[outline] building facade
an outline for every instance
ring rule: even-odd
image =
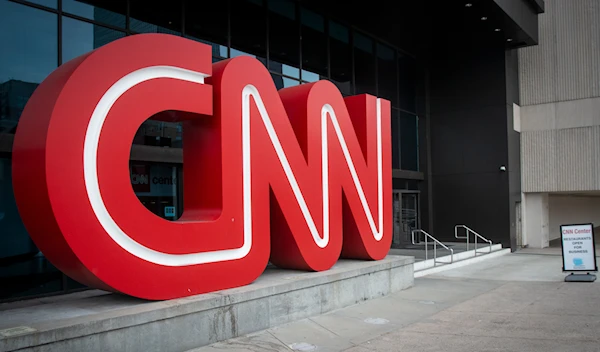
[[[592,223],[597,228],[600,224],[600,0],[580,0],[576,1],[548,0],[546,4],[546,13],[540,17],[539,46],[519,49],[520,109],[520,121],[522,152],[523,228],[522,245],[537,248],[559,245],[561,224]]]
[[[364,2],[304,1],[280,0],[220,0],[208,2],[187,0],[150,2],[134,0],[109,1],[93,0],[0,0],[0,154],[0,301],[86,289],[56,270],[38,250],[21,222],[12,191],[11,164],[12,141],[23,108],[37,85],[59,65],[117,39],[140,33],[167,33],[212,45],[213,62],[242,55],[255,56],[267,67],[278,89],[324,79],[332,81],[345,96],[366,93],[390,100],[392,107],[392,146],[394,229],[393,247],[410,246],[410,230],[422,228],[444,242],[453,240],[455,225],[464,224],[506,247],[517,248],[517,211],[521,198],[521,138],[514,122],[514,105],[519,103],[519,63],[516,49],[536,44],[538,40],[538,14],[544,12],[544,1],[537,0],[424,1],[391,5],[378,0],[366,7]],[[161,116],[153,116],[143,124],[132,142],[131,167],[132,189],[148,210],[163,218],[175,221],[182,213],[182,128],[180,124],[165,121],[172,112],[163,112]]]

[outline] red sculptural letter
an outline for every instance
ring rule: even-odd
[[[390,102],[366,95],[344,98],[332,83],[323,81],[277,91],[268,71],[258,60],[246,56],[211,64],[211,46],[169,35],[151,34],[123,38],[62,65],[39,86],[25,108],[18,127],[13,148],[13,171],[14,189],[20,214],[35,243],[51,262],[69,276],[86,285],[147,299],[170,299],[250,284],[263,272],[269,260],[280,267],[318,271],[330,269],[340,257],[375,260],[384,258],[391,243],[391,197]],[[168,221],[151,213],[140,203],[132,189],[129,168],[131,142],[143,121],[164,111],[174,111],[183,124],[184,214],[176,221]]]

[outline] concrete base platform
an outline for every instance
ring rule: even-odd
[[[254,283],[248,286],[180,299],[160,302],[149,302],[99,291],[90,291],[69,295],[4,304],[0,306],[0,351],[104,351],[183,351],[254,332],[352,305],[359,302],[383,296],[411,287],[414,282],[412,257],[390,256],[381,261],[373,262],[341,260],[329,272],[311,273],[274,269],[269,269]]]

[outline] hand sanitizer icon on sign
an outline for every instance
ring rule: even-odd
[[[575,267],[579,267],[583,266],[583,259],[579,258],[573,258],[573,263]]]

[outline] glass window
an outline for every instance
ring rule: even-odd
[[[269,69],[274,72],[300,79],[299,61],[300,49],[300,36],[298,19],[295,2],[288,0],[269,0],[268,4],[269,12]]]
[[[63,12],[69,13],[102,23],[122,28],[126,28],[126,2],[120,1],[114,1],[110,2],[94,0],[87,0],[84,2],[77,0],[62,0],[62,8]]]
[[[5,158],[0,158],[0,264],[0,283],[0,300],[22,296],[43,294],[63,290],[63,274],[48,262],[39,251],[29,236],[19,216],[12,188],[11,167],[11,159]]]
[[[401,112],[400,116],[401,146],[401,168],[405,170],[419,171],[419,127],[418,125],[419,121],[418,116],[404,112]]]
[[[398,105],[398,85],[396,52],[391,48],[378,43],[377,46],[377,64],[378,86],[378,96],[391,101],[392,106],[397,107]]]
[[[252,1],[248,0],[243,0],[235,2],[235,6],[231,6],[231,57],[243,55],[250,55],[262,59],[261,61],[266,62],[266,44],[267,40],[266,19],[266,13],[261,1],[256,0]]]
[[[414,58],[404,55],[400,55],[398,62],[399,62],[399,82],[400,104],[401,109],[409,111],[416,112],[416,86],[417,68]]]
[[[373,41],[366,36],[354,31],[353,36],[354,58],[354,67],[356,94],[361,94],[366,93],[375,95],[377,94],[376,83],[375,58]]]
[[[0,133],[14,133],[18,121],[26,103],[41,81],[57,67],[58,54],[57,33],[57,15],[41,10],[19,4],[6,1],[0,1],[0,47],[2,51],[0,58]]]
[[[57,0],[27,0],[27,2],[33,3],[48,7],[56,9],[57,7]]]
[[[182,0],[172,0],[168,2],[155,2],[139,0],[130,0],[130,29],[135,32],[142,33],[164,33],[176,35],[181,35],[182,25]]]
[[[132,186],[134,192],[142,204],[153,213],[158,216],[168,220],[175,220],[179,218],[182,213],[178,200],[179,174],[178,170],[182,167],[172,164],[150,163],[130,161],[130,174]]]
[[[281,76],[277,74],[272,73],[271,75],[275,84],[277,89],[280,90],[278,89],[286,88],[299,85],[301,83],[297,80],[296,80]]]
[[[331,79],[337,86],[344,95],[350,95],[353,93],[352,78],[352,52],[350,44],[350,30],[346,27],[330,20],[329,25],[330,53]]]
[[[186,0],[185,5],[185,32],[187,37],[212,45],[213,49],[213,56],[218,57],[228,57],[227,43],[228,31],[228,8],[227,1],[205,1],[201,2],[194,0]]]
[[[204,1],[186,0],[185,5],[185,36],[191,38],[213,46],[213,56],[218,57],[228,57],[227,48],[227,35],[229,29],[227,7],[227,1]]]
[[[315,82],[320,80],[321,79],[327,79],[327,77],[318,75],[318,74],[309,71],[303,70],[302,71],[303,82]]]
[[[391,123],[392,145],[392,169],[400,169],[400,112],[396,109],[392,109],[391,116]]]
[[[133,144],[140,144],[161,147],[182,148],[182,128],[181,119],[180,112],[176,111],[163,111],[154,115],[144,122],[142,124],[139,128],[134,137]]]
[[[125,33],[89,23],[65,17],[63,17],[62,30],[62,59],[63,63],[86,53],[125,36]]]
[[[0,46],[2,50],[0,57],[0,133],[14,133],[17,123],[27,101],[42,80],[56,68],[58,59],[57,15],[52,13],[8,1],[0,1]],[[17,209],[12,187],[11,158],[0,158],[0,263],[0,299],[54,292],[63,290],[63,275],[43,257],[29,236],[21,220]],[[55,7],[56,1],[38,1],[37,3]]]
[[[319,80],[328,78],[328,40],[325,29],[325,21],[324,17],[311,11],[306,9],[302,9],[301,14],[301,19],[302,25],[301,29],[302,39],[302,79],[305,81],[314,82]]]

